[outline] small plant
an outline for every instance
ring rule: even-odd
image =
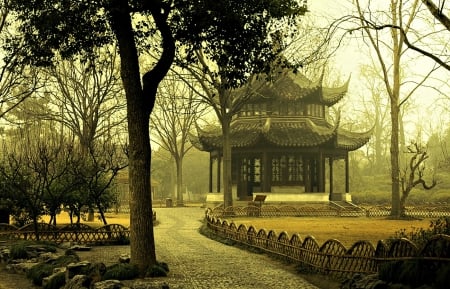
[[[36,264],[35,266],[31,267],[27,274],[27,278],[31,279],[34,285],[42,286],[42,279],[49,276],[53,274],[54,269],[59,267],[63,267],[71,263],[80,261],[78,255],[63,255],[49,262]]]
[[[394,238],[406,238],[412,241],[420,248],[421,248],[434,236],[438,234],[443,234],[450,235],[450,217],[442,217],[430,222],[429,229],[414,228],[409,232],[405,229],[401,229],[395,233]]]
[[[13,244],[10,250],[10,258],[13,259],[24,259],[28,258],[28,255],[26,247],[30,244],[30,243],[26,241],[23,241]]]
[[[109,280],[113,279],[120,280],[130,280],[135,278],[138,277],[139,273],[138,267],[136,265],[125,263],[119,263],[110,266],[106,268],[106,272],[103,276],[103,280]]]
[[[42,288],[46,289],[58,289],[62,288],[65,284],[65,272],[60,272],[55,275],[55,276],[51,278],[47,284]]]
[[[163,262],[157,262],[157,264],[153,266],[147,271],[146,276],[149,277],[166,277],[169,271],[169,268],[167,263]]]
[[[42,286],[42,282],[43,278],[50,276],[53,272],[54,266],[50,264],[42,263],[40,263],[36,265],[30,268],[30,269],[27,273],[27,278],[31,279],[34,285],[41,286]]]

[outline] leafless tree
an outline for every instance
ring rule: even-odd
[[[173,75],[168,75],[159,87],[154,110],[151,116],[151,128],[154,138],[151,140],[170,153],[175,162],[176,172],[176,180],[177,206],[183,206],[183,195],[182,191],[183,181],[183,159],[186,154],[192,147],[188,139],[191,129],[195,122],[201,115],[204,108],[202,110],[202,103],[195,99],[194,92],[180,79]]]
[[[421,145],[416,142],[412,142],[407,148],[407,153],[411,154],[408,165],[404,168],[401,174],[401,183],[402,193],[400,201],[401,216],[405,216],[405,207],[406,201],[412,190],[414,188],[420,184],[425,190],[430,190],[436,186],[437,182],[434,178],[431,180],[431,184],[427,184],[425,177],[427,171],[425,166],[426,161],[429,157],[426,147]]]
[[[2,118],[10,111],[29,97],[39,88],[43,85],[39,75],[38,69],[24,66],[16,63],[14,54],[9,57],[3,57],[0,61],[0,118]],[[8,0],[0,0],[0,47],[5,47],[8,40],[14,32],[14,28],[12,24],[12,19],[10,11],[8,7]],[[3,55],[2,50],[0,50],[0,55]]]
[[[392,195],[392,208],[391,215],[394,217],[400,217],[401,212],[400,201],[400,133],[402,130],[401,107],[405,105],[414,93],[430,76],[438,68],[438,64],[424,72],[424,76],[417,82],[406,92],[401,88],[405,88],[405,81],[402,69],[405,62],[407,51],[412,48],[407,44],[410,43],[406,36],[412,34],[417,35],[418,42],[421,38],[414,28],[413,21],[418,18],[420,5],[419,0],[407,1],[408,3],[398,0],[390,0],[388,9],[375,9],[371,6],[372,2],[370,2],[365,6],[358,0],[355,1],[356,14],[345,17],[338,21],[347,21],[346,33],[356,33],[370,47],[375,54],[380,70],[385,89],[386,94],[389,98],[391,122],[390,157],[391,169]]]

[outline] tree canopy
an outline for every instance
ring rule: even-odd
[[[137,264],[142,274],[156,262],[152,220],[150,186],[150,172],[151,150],[149,136],[149,117],[154,105],[158,85],[167,73],[176,56],[184,63],[188,63],[199,46],[210,50],[212,55],[217,55],[217,75],[225,76],[226,82],[222,83],[222,87],[236,87],[244,83],[250,73],[266,69],[266,65],[275,54],[272,50],[275,35],[283,37],[283,21],[291,21],[306,11],[306,5],[294,0],[252,0],[248,1],[232,0],[225,1],[203,0],[154,0],[150,1],[136,0],[82,0],[76,1],[54,0],[11,0],[10,4],[18,20],[18,34],[6,44],[11,55],[17,55],[20,62],[38,65],[51,65],[58,55],[65,58],[77,55],[83,60],[96,56],[96,48],[112,43],[117,45],[121,61],[120,71],[127,102],[129,175],[130,195],[131,258],[133,263]],[[140,58],[144,50],[154,50],[156,55],[154,65],[141,72]],[[281,20],[275,24],[274,20]]]

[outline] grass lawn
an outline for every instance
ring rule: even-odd
[[[309,235],[314,237],[320,245],[330,239],[337,239],[348,248],[357,241],[362,240],[369,240],[375,247],[378,240],[394,237],[395,232],[405,228],[408,232],[418,228],[428,228],[432,219],[412,220],[393,220],[382,217],[321,217],[291,217],[261,218],[253,217],[251,218],[231,218],[227,221],[233,221],[237,227],[241,224],[245,224],[248,228],[252,224],[258,232],[259,229],[271,230],[275,230],[278,234],[285,230],[291,237],[295,232],[303,239]],[[129,225],[129,214],[120,214],[106,213],[108,224],[121,224],[128,228]],[[71,223],[67,213],[62,213],[57,216],[58,225]],[[82,223],[95,227],[99,227],[103,225],[101,221],[96,217],[93,222],[82,221]],[[48,216],[44,216],[43,221],[48,223]]]
[[[268,232],[270,230],[275,230],[278,234],[285,230],[291,237],[295,232],[303,239],[309,235],[314,237],[320,245],[330,239],[338,239],[347,249],[357,241],[362,240],[368,240],[375,246],[380,239],[387,239],[394,236],[395,232],[404,229],[408,232],[418,228],[428,228],[432,219],[412,220],[393,220],[382,217],[337,217],[279,217],[275,218],[239,218],[227,219],[233,221],[237,227],[241,224],[245,224],[247,228],[252,224],[256,230],[264,229]]]

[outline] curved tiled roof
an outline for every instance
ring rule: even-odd
[[[353,132],[341,129],[339,129],[337,135],[336,143],[336,147],[339,148],[351,151],[359,148],[366,144],[369,140],[372,134],[373,130],[373,129],[370,130],[366,132]]]
[[[299,73],[295,73],[289,70],[282,70],[272,82],[260,82],[253,84],[257,88],[253,99],[274,99],[297,100],[301,99],[309,102],[331,106],[335,104],[343,98],[347,92],[350,78],[343,84],[337,87],[324,87],[322,82],[323,78],[322,76],[317,82],[312,82],[303,75]]]
[[[261,142],[272,144],[279,147],[297,147],[301,148],[325,146],[332,143],[335,148],[347,150],[354,150],[365,144],[370,139],[371,132],[357,133],[338,128],[338,124],[333,126],[322,120],[313,120],[309,118],[288,119],[272,118],[267,118],[263,121],[235,121],[231,127],[230,141],[232,147],[252,147]],[[198,136],[191,135],[190,138],[192,144],[200,150],[209,151],[222,148],[222,133],[220,129],[216,129],[205,131],[198,128]]]

